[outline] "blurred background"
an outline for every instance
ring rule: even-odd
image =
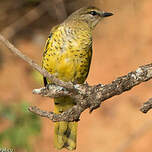
[[[101,9],[113,12],[114,16],[108,18],[98,25],[95,30],[93,36],[93,57],[90,72],[87,81],[90,85],[101,83],[104,84],[109,83],[116,78],[136,69],[138,66],[150,63],[152,62],[151,52],[152,48],[152,21],[151,16],[152,4],[151,0],[100,0],[49,0],[0,0],[0,32],[8,39],[19,49],[38,63],[41,64],[41,58],[46,40],[52,26],[62,22],[67,16],[77,9],[88,4],[96,6]],[[56,152],[53,146],[53,123],[47,119],[38,117],[28,112],[27,107],[34,104],[44,110],[50,111],[53,110],[53,102],[48,98],[37,96],[32,94],[32,89],[43,86],[41,75],[20,59],[13,54],[0,42],[0,132],[0,147],[14,148],[16,152],[26,152],[30,151],[39,152]],[[79,121],[77,148],[76,152],[151,152],[152,130],[152,121],[151,112],[145,115],[139,111],[141,104],[152,97],[152,88],[151,81],[148,81],[119,96],[116,96],[102,103],[101,108],[97,109],[90,115],[87,109],[82,115],[80,123]],[[61,150],[65,152],[68,150]]]

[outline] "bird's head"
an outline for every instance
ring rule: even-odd
[[[81,21],[82,21],[86,22],[89,26],[89,27],[93,29],[103,18],[108,17],[114,15],[111,13],[102,11],[99,9],[95,7],[91,6],[89,7],[85,7],[81,8],[70,15],[69,18],[70,19]]]

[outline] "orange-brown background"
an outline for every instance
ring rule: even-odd
[[[90,72],[87,81],[89,84],[108,83],[120,76],[124,75],[142,65],[151,63],[152,59],[152,0],[114,0],[99,0],[94,2],[94,5],[102,9],[113,12],[114,16],[108,18],[98,25],[93,35],[93,57]],[[145,115],[139,111],[141,105],[152,96],[152,88],[151,81],[148,81],[121,95],[111,98],[103,103],[100,108],[95,111],[91,114],[89,114],[87,109],[82,115],[79,123],[78,136],[77,152],[122,152],[118,150],[125,145],[127,146],[123,152],[151,152],[152,134],[151,112]],[[12,54],[0,43],[0,52],[3,56],[3,60],[0,72],[0,100],[8,104],[16,103],[22,99],[26,100],[32,105],[36,105],[42,109],[50,111],[53,110],[53,105],[49,98],[40,97],[32,94],[32,89],[43,85],[38,85],[31,75],[32,68],[20,59]],[[45,41],[52,26],[58,23],[53,15],[53,18],[46,13],[32,23],[26,26],[11,39],[14,45],[33,59],[40,64]],[[53,146],[53,123],[47,119],[42,118],[43,125],[41,135],[32,141],[33,142],[34,152],[56,152]],[[26,11],[20,10],[13,10],[13,1],[8,0],[0,2],[0,31],[2,31],[10,24],[19,19],[19,14],[23,15],[27,13],[28,9]],[[72,11],[70,1],[66,1],[65,5],[67,10]],[[73,9],[78,8],[85,5],[83,1],[74,5]],[[7,127],[7,122],[0,125],[0,132]],[[10,14],[5,14],[5,8],[10,8]],[[137,138],[131,137],[135,134]],[[138,131],[141,130],[146,129],[142,132]],[[5,18],[9,16],[9,20]]]

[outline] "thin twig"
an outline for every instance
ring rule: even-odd
[[[55,85],[53,84],[49,84],[51,85],[47,85],[47,87],[39,88],[40,89],[35,89],[33,90],[33,94],[37,94],[48,97],[54,98],[64,96],[71,96],[72,98],[73,94],[74,93],[72,93],[66,89],[60,86]]]
[[[49,112],[41,110],[35,106],[31,107],[33,106],[29,107],[29,111],[30,111],[42,117],[45,117],[53,121],[54,122],[65,121],[69,122],[67,121],[79,121],[79,118],[82,111],[81,112],[82,108],[79,106],[73,106],[72,108],[65,112],[63,112],[60,114],[56,114],[52,112]],[[79,111],[79,116],[78,114]],[[76,115],[74,114],[77,113]]]
[[[0,34],[0,41],[2,41],[9,50],[14,54],[18,56],[22,59],[27,63],[31,65],[35,70],[39,71],[42,75],[46,77],[53,82],[58,85],[68,89],[73,89],[73,84],[70,82],[64,82],[58,79],[54,76],[50,74],[44,69],[43,69],[31,59],[25,55],[21,52],[13,45]]]
[[[140,109],[141,112],[146,113],[151,109],[152,109],[152,98],[150,98],[147,102],[146,101]]]

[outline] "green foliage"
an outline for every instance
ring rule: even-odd
[[[5,142],[9,143],[11,148],[16,149],[24,149],[28,151],[30,151],[31,150],[30,139],[31,136],[35,136],[39,134],[41,129],[41,122],[39,117],[35,115],[28,111],[28,107],[29,107],[27,103],[23,103],[21,104],[16,104],[9,106],[0,105],[0,118],[6,119],[10,121],[10,127],[5,130],[1,133],[0,134],[0,148],[1,146],[5,146],[4,144]]]

